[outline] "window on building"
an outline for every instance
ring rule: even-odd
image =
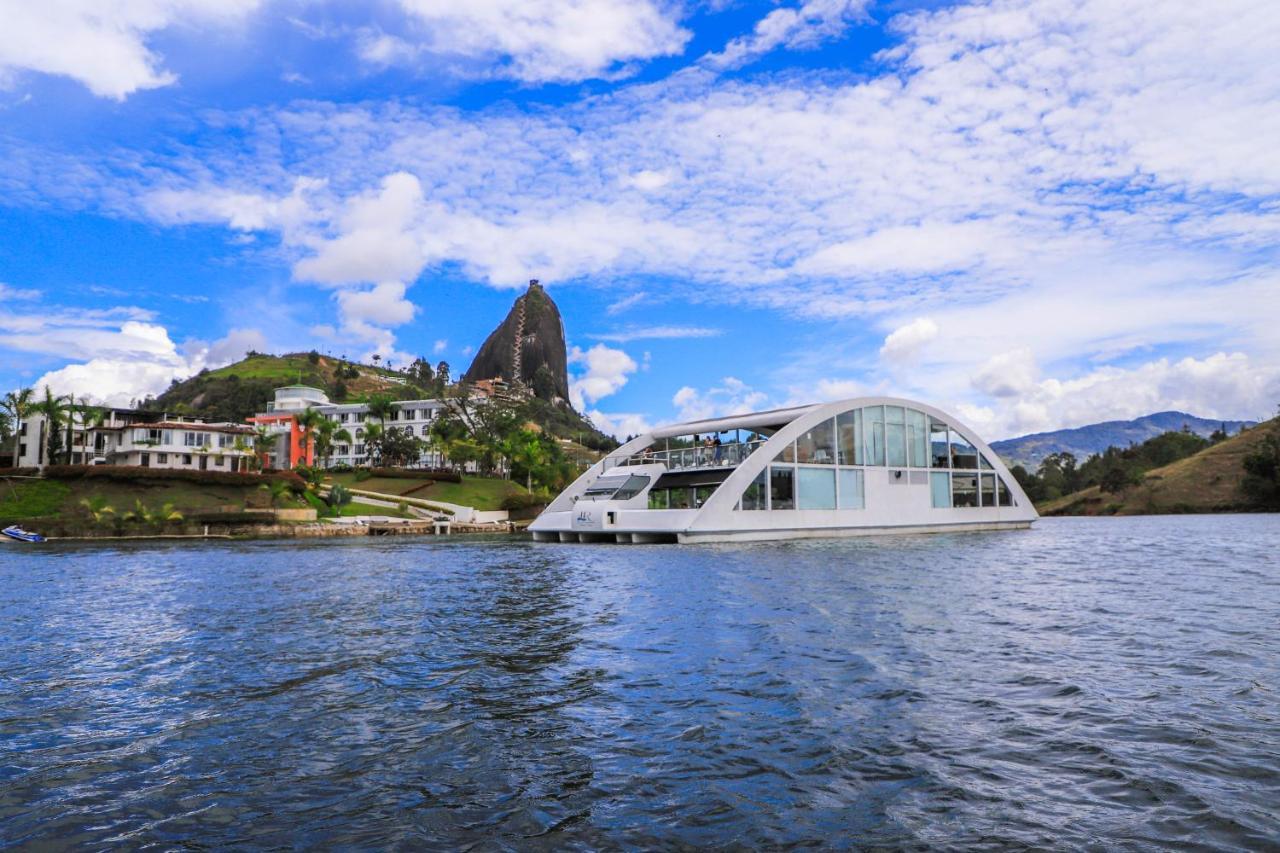
[[[932,507],[937,508],[951,508],[951,500],[950,475],[945,472],[930,472]]]
[[[745,489],[741,498],[741,509],[746,510],[766,510],[767,506],[768,473],[766,469],[761,471]]]
[[[364,430],[358,427],[355,432],[355,438],[358,440],[364,438]]]
[[[795,469],[791,467],[770,466],[770,509],[775,510],[789,510],[795,508]]]
[[[906,409],[908,456],[908,463],[911,467],[928,468],[930,463],[928,443],[927,419],[925,413],[916,410]]]
[[[953,473],[951,477],[952,483],[952,505],[957,508],[964,507],[979,507],[978,490],[978,476],[974,474]]]
[[[992,507],[997,505],[996,494],[996,476],[991,473],[984,473],[980,475],[981,481],[981,505],[985,507]]]
[[[198,433],[190,432],[185,432],[183,444],[186,447],[197,447],[201,446],[200,437]]]
[[[863,422],[861,409],[856,409],[852,411],[841,413],[837,418],[837,428],[839,459],[839,465],[863,465]]]
[[[687,509],[692,508],[692,501],[691,488],[674,488],[669,490],[669,508],[674,509]]]
[[[145,452],[140,454],[140,467],[150,467],[151,463],[151,455]]]
[[[695,508],[701,508],[714,492],[716,487],[714,486],[699,486],[694,489],[694,504]]]
[[[156,458],[157,464],[167,464],[168,460],[168,453],[158,453]]]
[[[796,458],[799,462],[809,464],[835,464],[836,459],[835,436],[835,421],[830,419],[821,422],[805,433],[800,436],[796,443]]]
[[[884,445],[885,441],[884,416],[882,405],[863,408],[864,438],[864,462],[868,465],[885,465]]]
[[[190,454],[183,454],[182,460],[183,464],[188,465],[193,465],[193,456]]]
[[[978,453],[975,447],[956,430],[952,429],[949,432],[951,451],[952,468],[975,470],[979,467]]]
[[[841,469],[838,473],[839,486],[838,505],[840,509],[861,509],[865,506],[864,483],[864,472],[860,470]]]
[[[650,491],[648,497],[648,509],[665,509],[669,508],[669,492],[665,489],[656,489]]]
[[[628,500],[641,493],[650,482],[650,477],[641,475],[631,475],[613,496],[613,500]]]
[[[885,414],[885,432],[886,464],[891,467],[903,467],[907,465],[907,450],[905,416],[904,407],[896,406],[885,406],[884,410]]]
[[[225,461],[225,457],[219,455],[214,457],[214,464],[216,467],[220,467],[224,466]]]
[[[800,467],[798,471],[798,490],[797,509],[836,509],[836,495],[835,470],[827,468],[814,468]]]
[[[980,468],[983,470],[995,470],[991,464],[984,455],[979,454]]]
[[[794,441],[784,445],[776,460],[785,463],[794,463],[796,459],[795,445]]]
[[[1003,479],[999,479],[997,484],[998,494],[998,505],[1003,507],[1014,506],[1012,492],[1006,484]]]
[[[929,428],[929,435],[930,451],[932,459],[932,468],[950,468],[950,458],[948,446],[948,439],[949,429],[945,423],[930,417]]]

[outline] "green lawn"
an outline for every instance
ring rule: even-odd
[[[464,476],[461,483],[436,482],[409,495],[410,490],[416,489],[424,484],[425,480],[402,478],[387,478],[371,477],[362,481],[357,480],[354,472],[331,474],[328,479],[331,483],[340,484],[349,488],[428,501],[441,501],[475,508],[482,511],[500,509],[502,501],[507,495],[524,493],[525,489],[520,485],[509,480]]]
[[[417,518],[409,513],[401,512],[398,508],[378,506],[354,501],[342,508],[340,514],[344,517],[375,515],[402,518]]]
[[[44,480],[2,480],[0,484],[0,521],[21,520],[52,516],[59,513],[71,492],[66,483]]]

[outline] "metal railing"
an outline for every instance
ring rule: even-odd
[[[722,444],[718,446],[701,446],[660,450],[649,449],[632,455],[606,458],[604,469],[662,463],[670,471],[716,468],[731,468],[739,465],[766,442],[762,439],[748,442]]]

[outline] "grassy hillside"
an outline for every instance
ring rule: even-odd
[[[400,399],[433,396],[433,390],[415,387],[404,375],[391,370],[308,353],[280,355],[253,354],[241,361],[215,370],[206,370],[184,381],[176,382],[156,399],[144,401],[144,408],[180,414],[199,415],[213,420],[238,422],[265,409],[276,388],[286,385],[301,384],[321,388],[335,401],[359,401],[375,394],[387,394]]]
[[[1116,494],[1107,493],[1095,486],[1056,499],[1038,507],[1041,515],[1117,515],[1247,511],[1259,508],[1246,496],[1241,487],[1245,474],[1242,460],[1260,445],[1270,429],[1278,428],[1276,420],[1245,431],[1189,457],[1146,473],[1141,482]]]
[[[439,501],[473,507],[479,510],[500,510],[503,499],[511,495],[525,493],[525,489],[520,485],[509,480],[464,476],[461,483],[435,482],[402,478],[387,478],[371,477],[360,479],[353,473],[334,473],[325,479],[329,482],[363,490],[430,501]]]
[[[134,509],[136,500],[155,511],[167,503],[185,516],[218,511],[227,508],[261,508],[269,505],[269,497],[257,486],[188,483],[180,481],[120,482],[93,480],[34,480],[2,479],[0,483],[0,526],[20,522],[43,532],[53,525],[60,527],[77,524],[92,526],[88,511],[81,506],[81,500],[99,498],[115,510],[111,518],[117,518]],[[302,498],[289,497],[280,502],[281,507],[307,507]]]

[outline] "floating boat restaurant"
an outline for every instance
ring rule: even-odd
[[[970,429],[937,408],[904,399],[871,397],[683,423],[656,429],[629,442],[593,466],[549,505],[528,528],[539,542],[710,542],[1027,528],[1038,518],[1033,505],[996,454]]]

